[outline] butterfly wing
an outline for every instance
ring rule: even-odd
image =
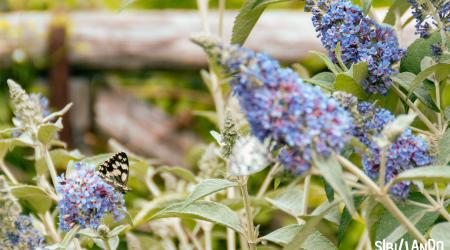
[[[100,177],[106,182],[111,185],[117,190],[125,193],[130,190],[127,186],[129,171],[129,165],[128,158],[125,152],[119,152],[114,155],[100,165],[97,171]]]

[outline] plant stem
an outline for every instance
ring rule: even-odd
[[[82,248],[81,248],[79,240],[76,238],[73,239],[73,240],[75,247],[76,250],[82,250]]]
[[[406,228],[411,235],[423,244],[427,244],[425,237],[417,229],[412,223],[399,209],[389,196],[387,192],[386,188],[381,189],[367,176],[356,166],[351,162],[342,156],[338,155],[338,159],[341,164],[348,170],[355,175],[360,178],[363,183],[367,185],[377,200]]]
[[[420,231],[417,230],[417,229],[411,222],[399,209],[396,205],[388,195],[389,194],[385,194],[380,196],[379,195],[378,199],[383,206],[402,224],[403,224],[410,234],[419,241],[426,246],[427,242],[425,238]]]
[[[8,178],[11,182],[11,183],[16,184],[18,184],[18,182],[17,180],[9,169],[4,162],[4,160],[2,159],[0,159],[0,168],[2,171]]]
[[[239,177],[239,187],[241,191],[245,213],[245,217],[247,225],[247,234],[246,232],[247,242],[250,250],[256,250],[256,243],[257,237],[255,234],[255,230],[253,220],[253,216],[247,186],[247,177]]]
[[[381,151],[380,160],[380,168],[379,181],[379,185],[381,189],[385,186],[385,182],[386,168],[386,149],[387,148],[383,147],[379,150]]]
[[[44,157],[53,183],[53,185],[55,188],[55,190],[58,183],[57,180],[57,173],[54,166],[53,162],[49,153],[48,148],[45,144],[43,147],[43,149]]]
[[[406,102],[409,107],[416,113],[421,121],[436,135],[440,135],[441,133],[432,123],[421,111],[417,108],[401,90],[394,84],[393,83],[392,87],[394,91],[402,100]]]
[[[225,4],[225,0],[219,0],[219,7],[218,5],[219,13],[219,36],[223,41],[224,37],[224,21]]]
[[[303,201],[302,208],[300,214],[302,215],[306,215],[307,213],[308,205],[309,195],[311,179],[311,174],[308,174],[305,178],[303,194]]]
[[[439,110],[441,109],[441,103],[440,90],[439,81],[438,83],[435,79],[434,81],[436,94],[436,105]],[[436,114],[438,122],[438,126],[440,130],[444,132],[443,129],[443,119],[442,112],[436,112]]]
[[[227,235],[226,240],[227,238],[227,250],[235,250],[236,248],[236,236],[235,231],[227,227],[226,233]],[[232,188],[227,189],[227,198],[234,198],[235,196],[235,188],[232,187]]]
[[[112,249],[107,238],[102,238],[103,243],[105,248],[105,250],[112,250]]]
[[[212,250],[212,225],[208,225],[203,227],[204,234],[205,248],[203,249],[208,250]]]
[[[264,181],[257,193],[256,197],[261,198],[266,192],[273,179],[274,174],[275,174],[279,167],[279,163],[274,164],[266,176]]]
[[[52,217],[51,216],[49,211],[46,211],[44,215],[40,214],[39,216],[44,225],[50,236],[54,242],[60,242],[61,240],[60,236],[56,230],[56,229],[54,226],[54,222]]]

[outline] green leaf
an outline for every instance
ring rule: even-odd
[[[375,236],[373,242],[382,240],[388,237],[397,230],[400,224],[397,219],[393,216],[384,208],[384,213],[378,220],[374,226],[375,228],[372,229]],[[423,234],[434,224],[435,220],[439,217],[439,213],[434,211],[432,212],[427,212],[427,213],[414,223],[416,228]],[[418,213],[425,210],[421,207],[420,207],[400,201],[396,203],[401,212],[412,221],[415,217],[422,216]],[[428,203],[427,199],[418,193],[411,193],[408,199],[424,203]],[[408,234],[402,236],[402,239],[410,244],[415,239]]]
[[[61,243],[60,244],[60,248],[63,249],[68,249],[69,245],[73,239],[80,230],[80,228],[77,224],[76,226],[72,228],[69,232],[66,233]]]
[[[325,89],[330,90],[334,90],[333,87],[335,80],[335,74],[334,74],[330,72],[323,72],[316,74],[316,75],[309,79],[306,79],[305,81],[318,86]]]
[[[281,245],[285,245],[289,243],[293,239],[297,233],[301,232],[303,225],[292,224],[294,225],[289,225],[278,229],[260,238],[261,240],[265,240]],[[306,239],[301,246],[302,249],[311,250],[322,250],[337,249],[326,237],[324,237],[320,232],[316,231],[309,235]]]
[[[197,180],[194,174],[190,171],[185,168],[181,167],[174,167],[162,166],[164,167],[159,167],[156,169],[156,173],[168,172],[169,173],[173,174],[193,183],[197,183]]]
[[[281,210],[294,217],[301,215],[302,206],[303,202],[303,194],[300,189],[296,186],[293,186],[282,192],[277,196],[273,198],[266,198],[267,201],[277,208]]]
[[[340,48],[340,42],[338,42],[335,49],[335,55],[338,61],[338,63],[341,68],[342,69],[346,71],[348,70],[347,66],[343,63],[342,58],[342,52]]]
[[[232,31],[231,44],[243,44],[248,37],[253,28],[261,15],[264,11],[266,6],[264,5],[261,7],[253,8],[261,1],[255,0],[245,0],[245,1],[238,14],[235,19]]]
[[[186,207],[184,206],[184,202],[177,203],[170,206],[162,210],[149,219],[154,220],[162,218],[177,217],[191,219],[195,219],[204,220],[219,224],[225,226],[234,230],[242,234],[244,230],[236,213],[226,206],[216,202],[208,201],[197,201]]]
[[[447,165],[447,164],[450,160],[450,129],[447,129],[446,131],[438,143],[439,152],[438,157],[439,163],[443,165]]]
[[[216,125],[218,124],[218,120],[217,115],[215,112],[211,111],[194,110],[192,113],[192,114],[197,116],[202,117],[208,120],[214,124]]]
[[[130,228],[130,226],[128,225],[120,225],[118,226],[113,229],[108,233],[108,237],[111,238],[116,236],[120,234],[126,230]]]
[[[341,197],[346,205],[350,213],[354,216],[356,216],[356,212],[352,195],[351,194],[350,189],[347,185],[344,180],[342,168],[337,159],[335,155],[332,155],[326,159],[322,157],[315,155],[314,158],[314,164],[318,169],[326,180]]]
[[[401,224],[391,232],[385,239],[389,242],[395,242],[402,238],[407,232],[407,230],[403,224]],[[422,211],[418,211],[409,217],[409,221],[414,225],[416,224],[426,215],[427,211],[425,210],[420,210]]]
[[[137,0],[122,0],[119,8],[119,12],[123,11],[126,8],[135,2]]]
[[[350,225],[351,221],[352,221],[352,217],[347,208],[345,207],[343,211],[339,222],[338,233],[338,243],[340,243],[344,238],[345,233]],[[362,197],[358,196],[359,197],[355,197],[355,205],[358,206],[360,205],[363,200]]]
[[[400,66],[400,72],[411,72],[417,75],[421,71],[420,64],[423,58],[427,56],[433,56],[430,48],[431,44],[435,44],[441,42],[441,38],[440,33],[436,32],[426,39],[422,38],[417,39],[408,47],[406,55],[402,58]]]
[[[113,237],[108,239],[107,240],[109,244],[109,248],[106,247],[105,244],[102,239],[96,238],[93,239],[93,240],[97,246],[101,248],[107,250],[105,249],[111,250],[115,250],[118,248],[120,240],[118,236]]]
[[[6,153],[10,150],[11,150],[15,147],[32,147],[33,145],[33,141],[27,137],[23,136],[24,137],[20,136],[22,137],[14,138],[0,139],[0,156],[3,158]]]
[[[449,235],[450,229],[450,222],[445,222],[434,225],[433,227],[430,231],[430,237],[436,241],[436,243],[441,242],[445,248],[443,249],[449,249],[450,245],[450,239]],[[439,247],[435,248],[438,249],[442,249]]]
[[[368,75],[368,64],[365,62],[360,62],[353,64],[350,70],[352,76],[355,81],[360,85],[361,85],[362,81],[366,79]]]
[[[44,213],[48,211],[51,206],[53,201],[49,194],[45,190],[41,188],[36,186],[26,185],[11,186],[11,191],[14,196],[20,199],[27,201],[36,211],[40,213]]]
[[[434,111],[439,112],[439,108],[438,108],[429,92],[423,85],[423,83],[420,83],[418,87],[413,92],[416,97],[425,105],[429,108]],[[398,74],[391,76],[392,80],[397,83],[404,88],[409,92],[410,92],[412,84],[416,76],[415,74],[408,72],[403,72]]]
[[[391,25],[395,25],[397,15],[400,17],[407,11],[410,6],[410,5],[407,0],[395,0],[393,4],[390,7],[383,21],[383,23],[389,24]]]
[[[232,187],[237,186],[237,183],[224,179],[206,179],[197,184],[192,193],[188,196],[184,202],[184,206],[187,206],[196,201],[204,197],[222,190]]]
[[[293,0],[258,0],[257,2],[256,0],[255,6],[252,8],[256,9],[261,7],[265,7],[271,4],[291,1]]]
[[[372,4],[372,0],[361,0],[362,10],[365,17],[369,12]]]
[[[395,178],[395,182],[410,180],[434,181],[440,181],[446,183],[450,182],[450,167],[446,166],[425,166],[427,167],[422,167],[410,169],[402,172]]]
[[[38,129],[38,133],[37,135],[38,139],[41,143],[45,145],[49,144],[52,139],[54,138],[58,131],[60,131],[63,127],[61,118],[60,118],[54,123],[49,123],[40,125]]]
[[[157,213],[162,210],[174,204],[180,203],[184,200],[185,196],[184,194],[176,193],[166,193],[147,202],[141,205],[141,208],[138,213],[134,216],[133,221],[133,227],[136,227],[144,223]]]
[[[317,56],[325,63],[329,70],[335,74],[337,74],[342,71],[341,70],[337,68],[335,64],[324,54],[320,52],[315,51],[311,51],[311,53]]]
[[[409,93],[411,93],[417,89],[423,81],[427,79],[429,76],[433,74],[438,75],[444,75],[448,76],[450,72],[450,64],[439,63],[431,66],[422,71],[416,76],[414,80],[411,84],[411,86],[409,90]]]
[[[334,200],[334,191],[330,184],[324,179],[326,178],[321,177],[322,182],[324,186],[325,191],[327,198],[328,201],[331,202]]]
[[[346,92],[352,94],[357,97],[363,99],[366,97],[366,93],[356,81],[350,76],[346,73],[338,73],[335,80],[334,87],[335,90],[340,91]]]
[[[309,235],[316,231],[317,227],[317,226],[325,215],[332,209],[340,203],[335,201],[333,203],[329,203],[328,206],[323,208],[321,212],[321,213],[316,216],[308,216],[303,218],[308,219],[299,232],[298,231],[292,239],[283,249],[286,250],[298,250],[299,246],[301,246],[305,240],[306,240]]]

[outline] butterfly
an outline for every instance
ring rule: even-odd
[[[114,187],[118,191],[125,193],[131,190],[127,185],[128,178],[129,172],[129,165],[128,158],[125,152],[119,152],[114,155],[110,158],[101,164],[99,166],[96,172],[104,181]]]
[[[235,143],[233,147],[232,152],[229,159],[228,171],[228,175],[233,176],[248,176],[254,173],[258,172],[262,170],[269,165],[268,152],[268,148],[267,143],[261,143],[256,137],[252,136],[243,136],[238,139]]]

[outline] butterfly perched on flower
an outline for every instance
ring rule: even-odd
[[[228,175],[233,176],[248,176],[254,173],[258,172],[262,170],[269,165],[270,162],[268,158],[268,147],[267,143],[261,143],[256,137],[252,136],[243,136],[238,139],[235,143],[232,150],[229,160]]]
[[[131,190],[127,185],[128,178],[129,172],[129,165],[128,158],[125,152],[119,152],[114,155],[110,158],[101,164],[100,165],[97,170],[97,174],[107,183],[112,186],[118,191],[125,193]]]

